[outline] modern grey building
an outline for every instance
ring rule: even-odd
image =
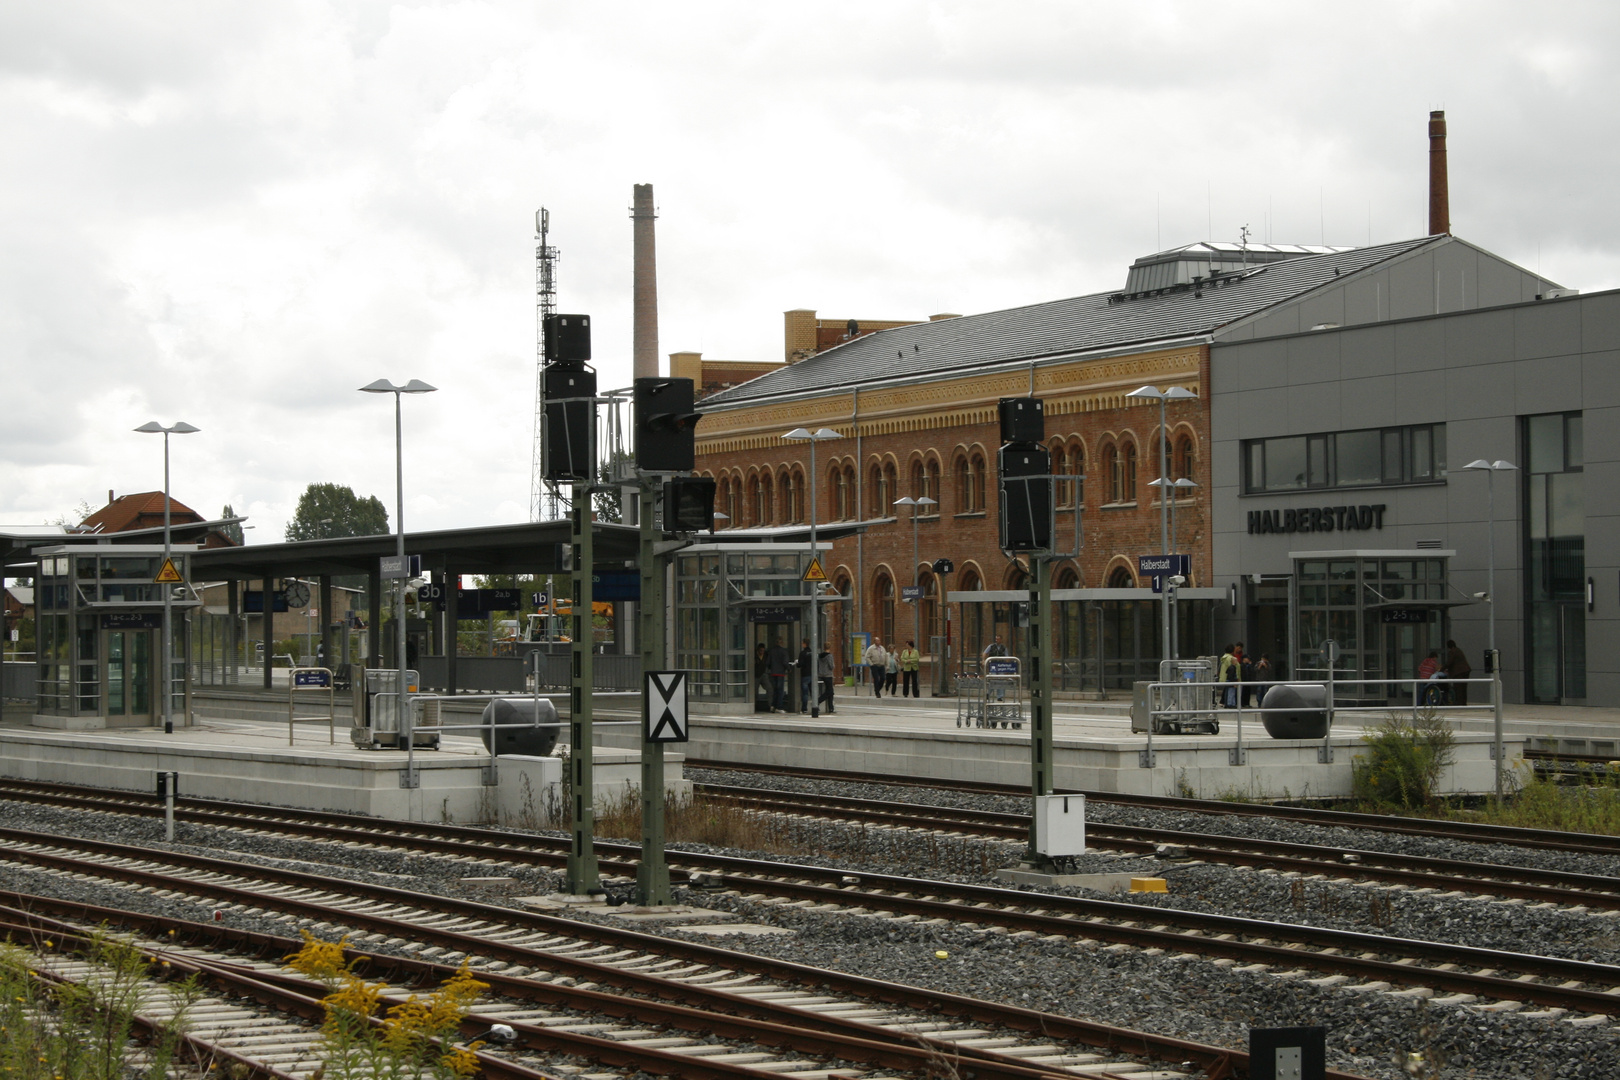
[[[1215,584],[1231,589],[1237,604],[1221,633],[1281,661],[1287,674],[1311,675],[1325,638],[1340,644],[1340,678],[1410,677],[1427,652],[1453,637],[1481,675],[1492,610],[1509,701],[1620,706],[1620,536],[1612,534],[1620,499],[1620,291],[1578,296],[1452,236],[1433,241],[1216,335],[1211,347],[1211,467]],[[1491,471],[1464,468],[1478,459],[1517,467]],[[1489,586],[1493,538],[1495,590]]]

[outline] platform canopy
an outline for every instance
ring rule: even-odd
[[[9,576],[33,576],[34,551],[44,547],[96,545],[146,545],[162,543],[163,529],[159,527],[113,532],[82,531],[57,525],[0,527],[0,565],[5,567]],[[171,526],[172,543],[179,545],[201,544],[210,532],[246,521],[242,516],[210,521],[175,523]]]
[[[452,569],[463,574],[563,574],[562,547],[570,542],[570,522],[556,521],[406,533],[406,554],[421,556],[424,569]],[[196,580],[260,580],[266,578],[360,575],[375,572],[379,558],[396,554],[396,536],[384,534],[200,550],[193,555],[192,572]],[[621,569],[638,556],[639,533],[635,527],[596,522],[593,538],[596,568]]]

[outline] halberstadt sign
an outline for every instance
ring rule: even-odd
[[[1328,506],[1297,508],[1278,510],[1252,510],[1248,512],[1248,534],[1382,530],[1384,526],[1383,520],[1386,503],[1355,506]]]

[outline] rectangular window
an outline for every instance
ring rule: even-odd
[[[1581,414],[1549,414],[1523,418],[1523,459],[1528,465],[1522,485],[1527,600],[1526,639],[1527,698],[1534,702],[1581,701],[1586,693],[1585,585],[1586,581],[1583,423]]]
[[[1312,489],[1369,487],[1393,484],[1430,483],[1442,480],[1446,473],[1444,424],[1422,425],[1251,440],[1243,445],[1246,491],[1250,493]]]

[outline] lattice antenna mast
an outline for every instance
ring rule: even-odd
[[[531,521],[556,520],[563,516],[561,498],[556,486],[547,484],[543,478],[544,394],[543,370],[545,366],[544,327],[546,317],[556,313],[556,263],[559,257],[559,251],[549,244],[549,211],[543,207],[536,214],[537,245],[536,249],[537,339],[537,355],[533,436],[530,512]]]

